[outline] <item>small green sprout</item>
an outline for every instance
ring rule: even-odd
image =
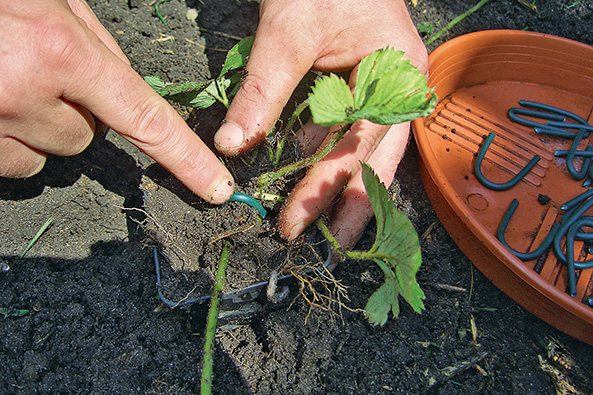
[[[0,315],[2,315],[6,318],[7,317],[21,317],[30,313],[30,310],[20,309],[14,309],[0,308]]]
[[[159,10],[159,8],[162,3],[170,1],[171,0],[159,0],[155,3],[154,7],[155,13],[156,15],[164,25],[167,25],[167,23],[165,19],[162,15]]]
[[[54,217],[52,215],[38,231],[22,253],[20,257],[23,258],[25,255],[29,250],[38,240],[54,221]]]
[[[427,36],[431,34],[434,28],[433,24],[426,22],[422,22],[416,26],[418,31],[421,35],[423,35]]]
[[[228,108],[230,104],[230,97],[234,96],[239,87],[242,73],[236,71],[246,66],[248,55],[254,42],[254,36],[250,36],[239,41],[227,54],[226,60],[218,77],[214,79],[203,82],[165,83],[160,76],[145,76],[144,79],[153,89],[163,97],[167,99],[192,108],[204,109],[209,107],[218,101]]]

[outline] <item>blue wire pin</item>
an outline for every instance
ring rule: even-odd
[[[267,213],[266,209],[256,199],[249,195],[241,193],[234,193],[228,201],[231,202],[239,202],[244,203],[258,210],[260,218],[263,220],[266,217]]]

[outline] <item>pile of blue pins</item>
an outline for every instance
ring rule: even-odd
[[[584,241],[588,246],[588,252],[593,252],[593,233],[584,230],[593,228],[593,216],[584,215],[593,205],[593,188],[589,188],[593,183],[593,146],[588,144],[585,150],[579,150],[578,146],[593,130],[593,126],[577,115],[568,111],[536,102],[522,100],[518,102],[522,107],[508,109],[508,116],[512,121],[525,126],[532,127],[537,134],[574,140],[568,150],[558,150],[553,154],[557,157],[566,157],[567,172],[576,180],[584,180],[583,186],[589,189],[559,207],[564,213],[560,222],[554,225],[540,246],[528,253],[517,252],[509,246],[505,239],[505,231],[519,203],[514,198],[505,214],[497,232],[497,237],[502,244],[521,260],[526,261],[533,260],[544,254],[551,246],[558,260],[567,265],[568,281],[568,293],[574,298],[577,293],[576,286],[577,270],[581,270],[593,268],[593,259],[581,262],[576,259],[574,246],[575,240]],[[513,187],[535,166],[540,159],[537,155],[512,179],[504,183],[494,183],[485,178],[481,170],[481,165],[495,134],[490,133],[480,150],[475,162],[474,171],[481,184],[492,190],[503,191]],[[575,158],[582,158],[581,169],[577,170],[575,163]],[[565,239],[566,251],[562,249],[562,239]],[[593,304],[593,297],[589,297],[589,305]],[[532,119],[542,119],[545,123],[538,122]]]

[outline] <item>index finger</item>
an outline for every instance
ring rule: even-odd
[[[85,34],[90,44],[82,42],[71,44],[62,50],[57,58],[66,78],[62,97],[86,107],[98,118],[162,165],[196,194],[213,203],[224,203],[233,192],[234,183],[231,174],[168,103],[148,86],[140,76],[121,59],[110,51],[92,32],[86,29]]]

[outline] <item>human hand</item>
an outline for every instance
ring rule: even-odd
[[[220,151],[228,155],[235,155],[247,151],[262,141],[275,123],[291,94],[304,75],[312,68],[324,71],[341,71],[354,69],[363,57],[378,49],[389,46],[401,51],[423,72],[427,72],[428,62],[426,50],[410,18],[403,0],[377,0],[366,2],[354,0],[328,0],[322,4],[305,0],[287,2],[276,0],[262,0],[260,10],[260,23],[246,69],[247,73],[239,91],[231,104],[224,123],[215,136],[215,144]],[[360,160],[369,163],[385,184],[389,185],[406,148],[409,131],[409,123],[389,127],[363,121],[356,123],[332,152],[308,171],[304,179],[295,187],[282,211],[279,226],[283,236],[291,241],[341,194],[340,202],[336,203],[330,228],[342,246],[349,248],[355,244],[373,214],[361,179]],[[303,137],[306,150],[312,152],[322,144],[329,129],[309,124],[305,129]]]
[[[2,62],[0,62],[0,177],[26,177],[36,174],[44,165],[47,154],[67,156],[81,153],[92,140],[97,124],[95,117],[133,143],[166,168],[196,194],[213,203],[223,203],[231,196],[234,183],[230,173],[167,102],[152,90],[131,67],[127,59],[112,37],[100,23],[84,0],[30,0],[26,2],[0,0],[0,25]]]

